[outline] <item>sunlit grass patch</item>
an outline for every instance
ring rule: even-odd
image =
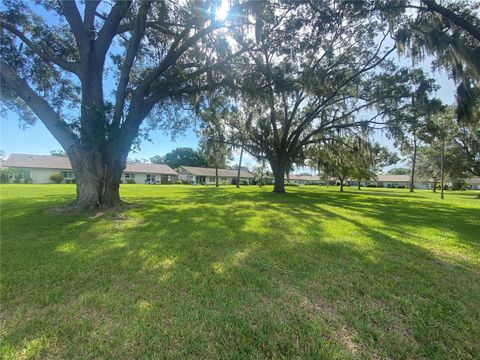
[[[309,186],[289,188],[286,195],[272,194],[270,188],[245,187],[165,186],[133,185],[121,187],[123,199],[138,205],[120,213],[111,211],[96,217],[53,213],[44,210],[73,200],[75,188],[68,185],[8,185],[1,188],[1,256],[2,358],[29,358],[233,358],[476,358],[480,356],[480,235],[480,203],[473,192],[447,192],[445,201],[427,190],[410,194],[404,190],[366,189],[359,191],[350,188],[342,195],[337,188]]]

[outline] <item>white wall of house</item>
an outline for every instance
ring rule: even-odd
[[[212,184],[216,184],[216,180],[215,176],[199,176],[187,174],[179,174],[179,179],[186,182],[194,184],[199,184],[197,183],[203,182],[208,185]],[[231,184],[233,179],[236,179],[236,177],[221,177],[220,175],[219,180],[219,184],[225,184],[227,185]],[[246,181],[251,182],[251,179],[242,177],[240,177],[240,181]]]

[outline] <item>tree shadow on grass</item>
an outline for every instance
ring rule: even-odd
[[[428,224],[432,212],[443,219],[471,220],[471,213],[419,203],[405,209],[403,203],[394,199],[377,199],[351,194],[292,193],[285,196],[263,192],[207,191],[194,191],[184,199],[154,198],[121,216],[114,214],[88,219],[75,216],[57,217],[40,212],[41,206],[32,208],[12,203],[3,204],[12,211],[4,219],[9,237],[2,250],[10,255],[2,261],[2,294],[5,311],[5,341],[14,348],[22,348],[24,339],[36,339],[43,335],[58,342],[66,358],[88,356],[126,358],[146,356],[222,358],[261,357],[339,358],[372,356],[405,358],[426,357],[462,357],[480,351],[474,341],[479,335],[474,325],[478,321],[479,267],[460,268],[455,261],[446,262],[424,247],[401,239],[416,234],[412,229],[417,224]],[[458,227],[452,221],[442,221],[439,230],[458,235],[458,241],[477,250],[478,240],[469,232],[479,228],[473,223]],[[332,221],[339,227],[350,225],[349,232],[336,237],[331,228]],[[53,352],[48,341],[42,350],[46,356]],[[373,219],[383,226],[369,226],[364,218]],[[35,229],[26,227],[28,219],[36,221]],[[357,238],[369,239],[358,243]]]

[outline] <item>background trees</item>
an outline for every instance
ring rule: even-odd
[[[165,164],[169,166],[174,169],[183,166],[193,166],[202,167],[207,166],[207,161],[203,155],[199,152],[191,148],[185,147],[181,147],[173,150],[167,153],[163,156],[156,156],[149,159],[153,163],[161,164]]]

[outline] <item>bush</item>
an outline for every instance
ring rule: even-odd
[[[179,184],[183,184],[184,182],[180,180],[178,180],[174,183]]]
[[[244,180],[241,180],[240,183],[242,185],[249,185],[248,181]]]
[[[126,185],[127,184],[134,184],[136,183],[134,179],[129,179],[131,178],[125,180]]]
[[[59,184],[63,182],[64,178],[61,174],[52,174],[49,178],[51,181],[57,184]]]
[[[19,171],[15,169],[3,168],[5,169],[0,169],[0,183],[6,183],[15,182],[15,178],[16,180],[20,175]]]
[[[65,179],[65,183],[68,184],[74,184],[76,183],[75,180],[76,179]]]
[[[30,178],[26,178],[25,180],[24,178],[24,183],[27,184],[32,184],[33,182],[34,181]]]
[[[465,180],[461,179],[454,179],[456,180],[452,181],[452,185],[451,189],[454,190],[465,190],[468,184]]]

